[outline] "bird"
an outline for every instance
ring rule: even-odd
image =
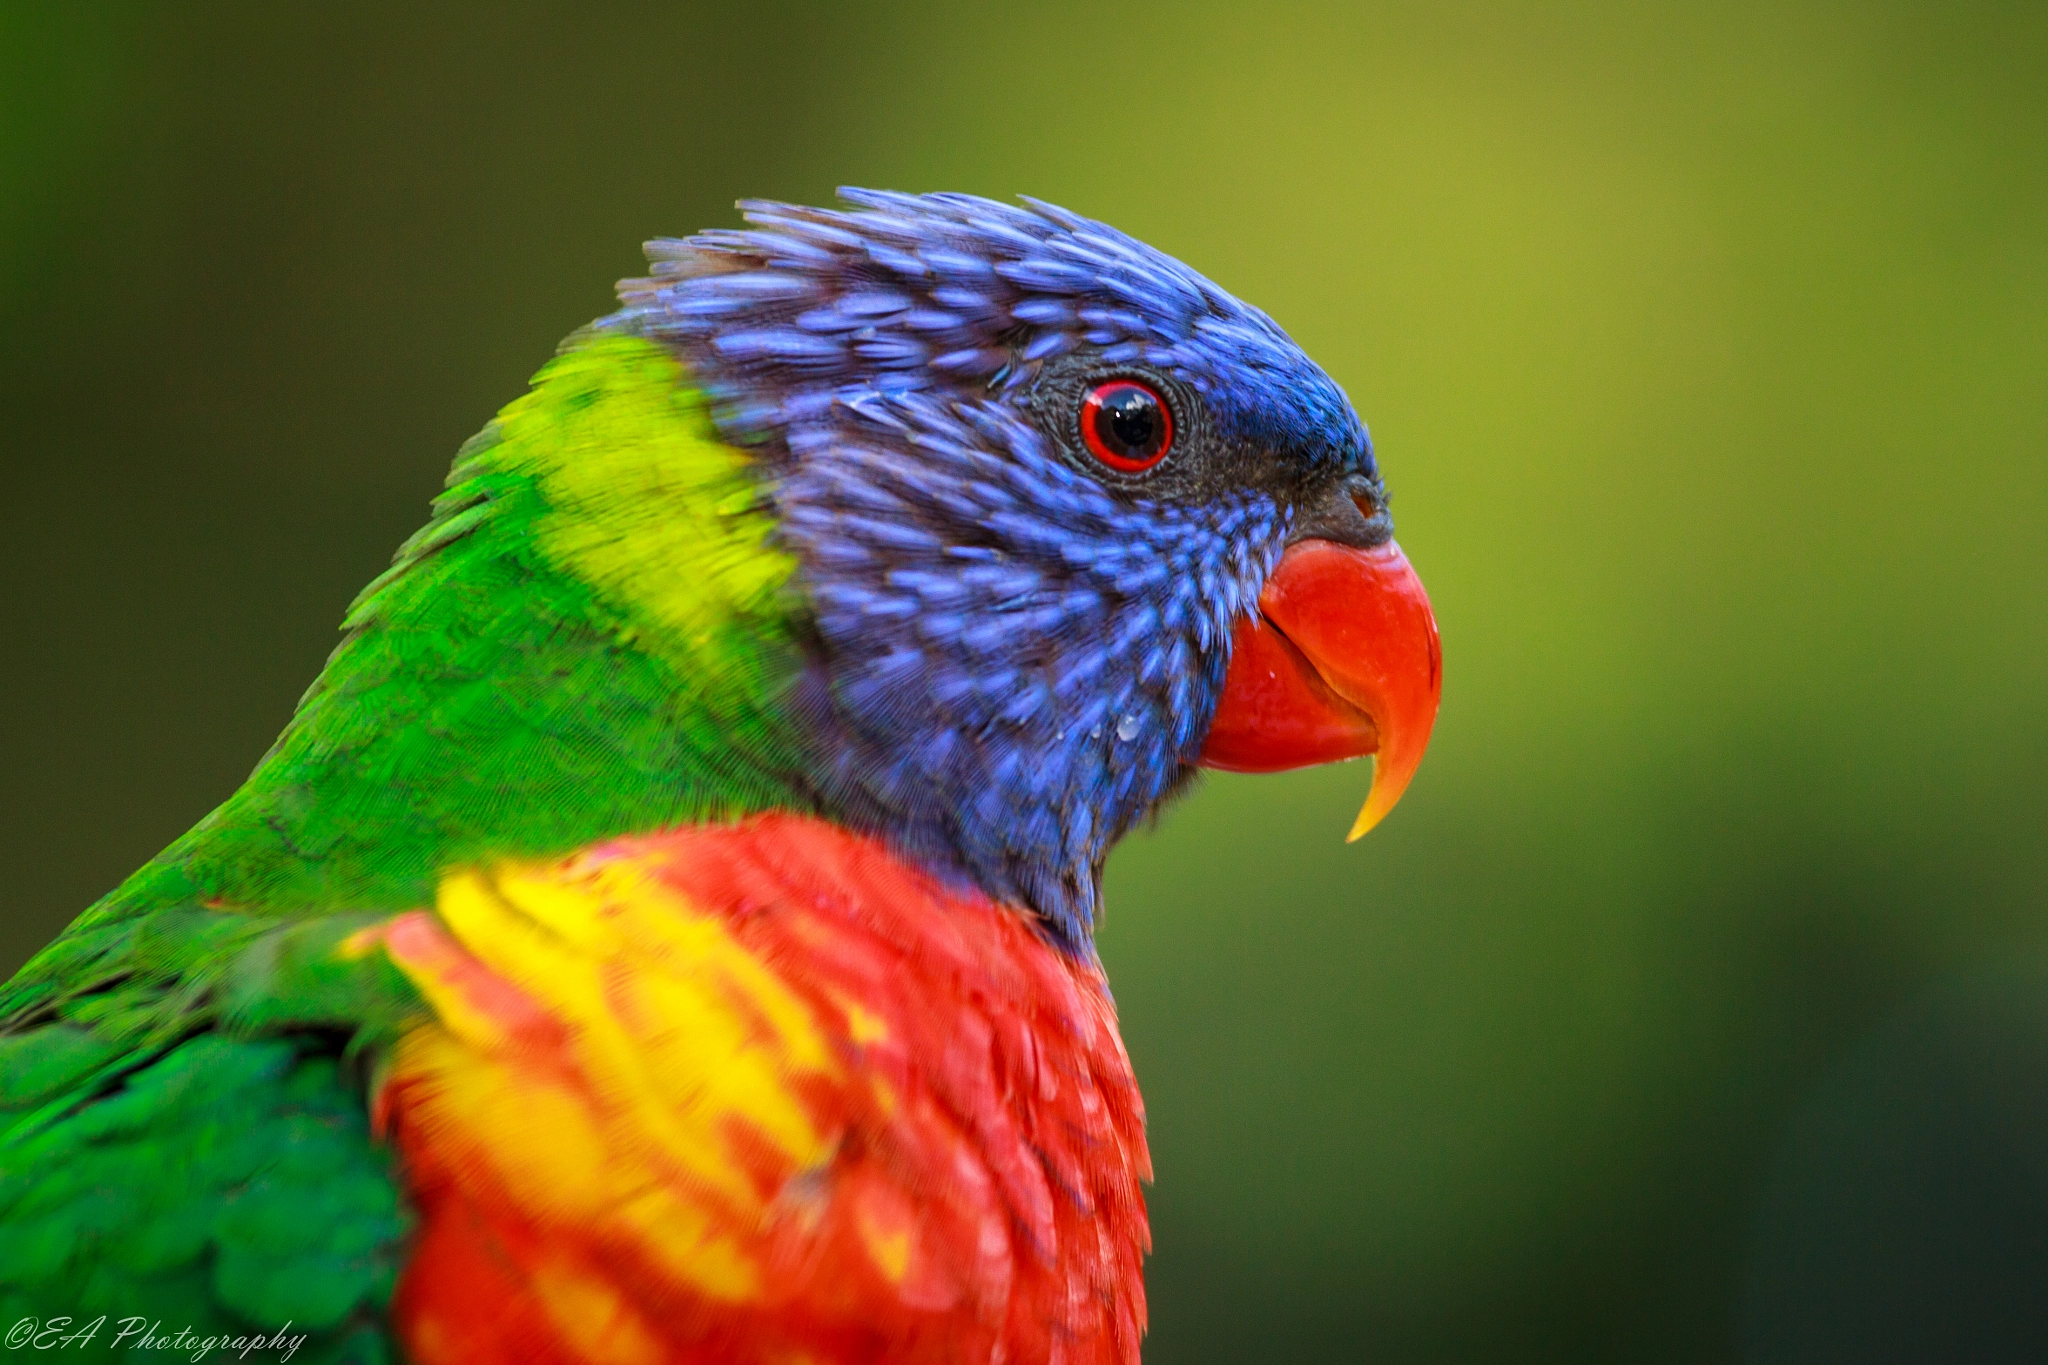
[[[124,1346],[207,1342],[319,1360],[446,1362],[1135,1362],[1141,1349],[1150,1162],[1141,1101],[1095,942],[1107,854],[1211,768],[1255,773],[1367,757],[1374,768],[1354,839],[1393,808],[1420,762],[1438,709],[1442,653],[1429,598],[1396,540],[1370,434],[1342,389],[1264,313],[1124,232],[1042,201],[844,189],[835,208],[742,200],[743,226],[647,243],[648,266],[458,453],[429,519],[347,609],[338,648],[244,785],[42,949],[0,995],[0,1318]]]

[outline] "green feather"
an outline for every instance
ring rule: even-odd
[[[77,999],[118,975],[133,989],[169,990],[160,1008],[205,1012],[220,1006],[222,975],[281,953],[262,941],[279,917],[429,904],[441,869],[488,858],[556,854],[606,836],[777,807],[806,806],[801,752],[780,703],[791,674],[789,560],[770,546],[772,521],[759,506],[747,456],[714,437],[702,398],[669,352],[632,335],[590,331],[572,340],[521,398],[461,451],[433,518],[348,611],[343,642],[256,773],[222,806],[84,916],[10,985],[0,1010],[123,1013]],[[239,1000],[272,1024],[286,1023],[291,1001],[332,996],[294,972]]]
[[[287,1322],[332,1338],[374,1321],[390,1291],[407,1227],[387,1153],[371,1143],[361,1106],[326,1059],[304,1059],[292,1042],[202,1035],[128,1074],[116,1089],[77,1096],[66,1112],[27,1131],[0,1128],[0,1217],[9,1233],[0,1243],[0,1292],[8,1316],[161,1314],[197,1331],[238,1330]],[[45,1048],[76,1047],[76,1030],[56,1024],[28,1036]]]

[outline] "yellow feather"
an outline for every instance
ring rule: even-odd
[[[714,1298],[745,1299],[760,1293],[759,1270],[721,1228],[758,1225],[776,1191],[749,1159],[763,1141],[798,1171],[827,1161],[838,1135],[819,1131],[792,1084],[807,1076],[837,1078],[841,1068],[809,1007],[717,920],[633,865],[593,859],[453,873],[441,885],[438,914],[461,949],[562,1029],[563,1052],[540,1049],[479,1006],[457,978],[467,964],[460,954],[394,954],[438,1016],[403,1039],[394,1075],[418,1087],[417,1114],[437,1145],[470,1154],[531,1210],[570,1226],[605,1226],[635,1242],[641,1253]]]

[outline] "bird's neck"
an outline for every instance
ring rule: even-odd
[[[796,670],[786,595],[791,562],[771,547],[744,455],[714,438],[697,394],[669,354],[635,338],[597,335],[577,340],[461,454],[432,519],[350,609],[343,643],[247,784],[115,894],[117,900],[272,910],[400,907],[425,903],[442,868],[481,859],[559,854],[596,839],[771,809],[812,809],[800,736],[785,697]]]

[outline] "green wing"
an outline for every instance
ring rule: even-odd
[[[57,1022],[0,1041],[0,1320],[72,1318],[72,1331],[105,1317],[91,1345],[110,1353],[124,1325],[166,1336],[187,1328],[194,1337],[306,1334],[301,1359],[375,1361],[389,1358],[382,1315],[404,1253],[409,1221],[387,1151],[371,1141],[358,1087],[320,1044],[292,1038],[233,1039],[212,1031],[159,1050],[122,1050],[87,1028]]]

